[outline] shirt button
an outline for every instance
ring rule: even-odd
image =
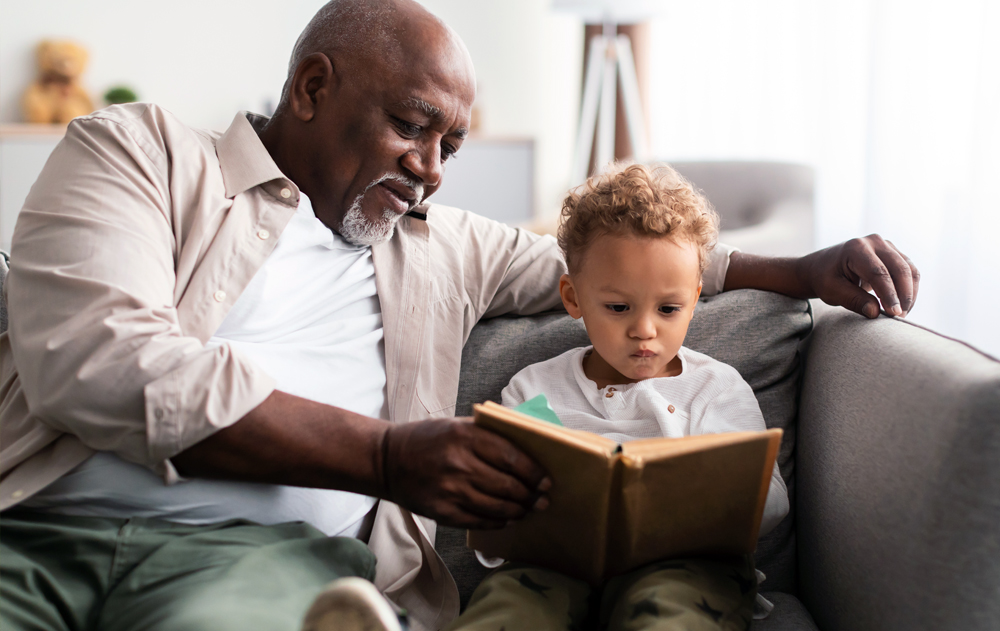
[[[291,197],[292,193],[292,191],[288,188],[282,188],[280,192],[281,197],[287,199]]]
[[[213,298],[218,302],[222,302],[226,297],[226,292],[222,291],[223,290],[218,290],[213,294]]]
[[[269,238],[270,234],[268,230],[262,229],[257,232],[257,237],[262,240],[266,240]]]
[[[156,408],[154,411],[154,415],[157,420],[161,420],[163,418],[164,414],[163,410],[160,408]]]
[[[675,406],[671,404],[672,405],[668,405],[668,409],[667,407],[669,413],[674,413],[675,411]]]
[[[610,390],[605,394],[606,398],[612,398],[614,395],[613,391],[610,391]]]
[[[11,495],[12,499],[17,499],[23,496],[25,491],[21,490],[15,490]]]

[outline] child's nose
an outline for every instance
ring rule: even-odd
[[[653,339],[656,335],[656,330],[655,323],[651,317],[647,316],[640,316],[633,322],[631,334],[633,338],[642,339]]]

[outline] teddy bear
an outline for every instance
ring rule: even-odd
[[[73,118],[91,113],[94,109],[90,98],[78,81],[88,61],[88,53],[84,48],[70,41],[45,40],[38,45],[37,56],[39,76],[25,91],[22,102],[23,111],[27,121],[33,123],[57,123],[66,124]]]

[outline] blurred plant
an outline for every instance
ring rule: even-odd
[[[123,86],[115,86],[108,90],[104,95],[104,99],[107,103],[112,105],[117,104],[130,103],[138,100],[137,94],[130,88]]]

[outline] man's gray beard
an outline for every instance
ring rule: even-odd
[[[339,232],[343,238],[354,245],[361,246],[372,246],[389,240],[394,233],[396,223],[402,216],[387,208],[383,209],[382,217],[376,222],[370,221],[365,215],[361,207],[364,196],[375,186],[385,181],[390,180],[398,181],[413,189],[419,200],[423,194],[423,186],[410,180],[404,176],[392,173],[387,173],[369,184],[363,193],[358,195],[344,216]]]
[[[376,222],[370,221],[361,208],[361,203],[364,195],[360,194],[355,200],[346,213],[339,231],[342,237],[350,243],[357,246],[372,246],[389,240],[394,233],[396,223],[402,216],[389,209],[383,209],[382,217]]]

